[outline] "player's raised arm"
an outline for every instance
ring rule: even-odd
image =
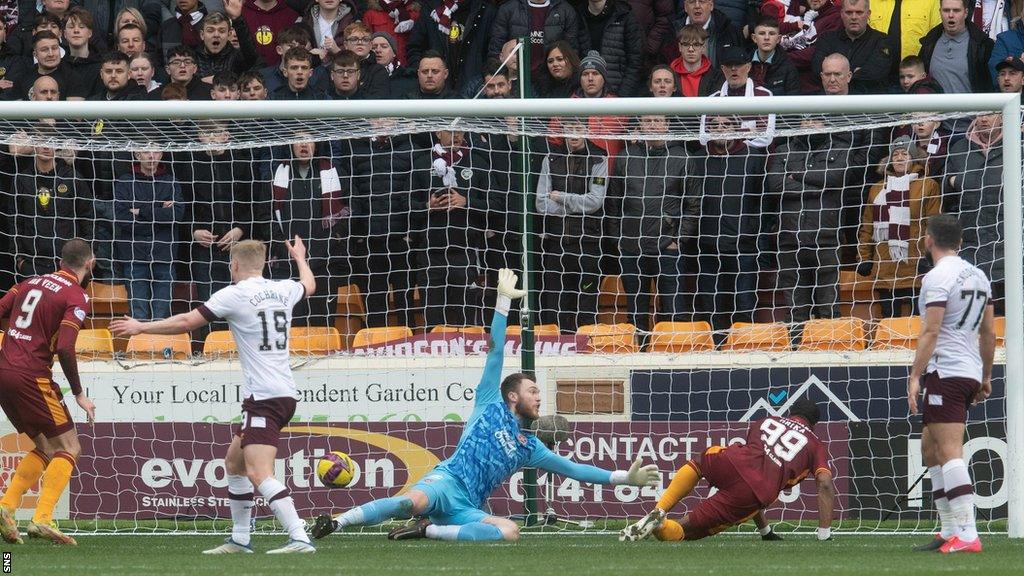
[[[199,309],[195,309],[189,312],[179,314],[160,320],[143,322],[127,316],[111,321],[109,328],[113,335],[120,337],[131,336],[144,333],[150,334],[173,335],[187,333],[206,325],[210,322],[200,313]]]
[[[535,437],[530,440],[535,444],[533,453],[527,465],[574,479],[579,481],[599,484],[645,486],[654,486],[660,483],[661,476],[656,464],[643,465],[642,460],[638,458],[632,464],[628,470],[618,470],[612,471],[585,464],[577,463],[565,457],[558,455],[543,445]]]
[[[919,336],[914,360],[908,380],[908,403],[911,414],[918,414],[918,401],[920,394],[920,380],[934,351],[945,312],[945,302],[928,303],[922,323],[921,332]]]
[[[818,502],[818,516],[819,520],[818,535],[818,540],[827,540],[831,539],[831,524],[833,516],[836,493],[831,472],[822,469],[817,472],[815,477],[817,485],[818,494],[817,498]]]
[[[294,242],[285,241],[286,248],[291,256],[294,260],[299,273],[299,281],[303,286],[305,290],[305,296],[308,297],[316,292],[316,283],[315,278],[306,260],[306,249],[302,240],[298,235],[294,235]]]
[[[500,383],[504,357],[504,348],[507,325],[507,317],[513,300],[521,298],[526,295],[526,291],[517,288],[518,277],[511,269],[500,269],[498,273],[497,299],[490,332],[490,345],[484,369],[476,391],[476,406],[500,401]]]

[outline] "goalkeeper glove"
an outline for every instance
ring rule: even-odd
[[[512,270],[505,268],[501,268],[498,273],[497,291],[498,295],[496,306],[498,312],[507,315],[511,305],[511,301],[525,296],[527,292],[516,287],[518,283],[518,277]]]
[[[630,467],[628,471],[619,470],[612,472],[610,482],[614,485],[626,484],[636,486],[653,486],[659,484],[661,479],[659,470],[655,464],[642,465],[642,460],[638,458]]]

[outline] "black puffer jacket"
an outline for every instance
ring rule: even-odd
[[[559,40],[566,40],[579,54],[584,55],[590,49],[588,36],[584,32],[577,11],[565,0],[551,0],[550,10],[544,28],[544,44],[549,45]],[[495,57],[499,55],[503,45],[510,39],[530,37],[530,21],[528,0],[508,0],[498,8],[488,48],[488,56]]]
[[[726,254],[756,254],[758,236],[761,229],[761,200],[764,178],[765,156],[760,152],[749,148],[740,141],[734,141],[726,153],[703,147],[688,157],[687,168],[686,194],[688,200],[700,206],[699,217],[695,218],[684,216],[684,236],[691,232],[695,233],[702,251]]]
[[[624,255],[657,254],[679,239],[682,200],[685,193],[686,153],[684,148],[673,143],[656,147],[650,146],[645,142],[630,143],[620,156],[615,159],[606,205],[608,235],[619,239],[619,251]]]
[[[644,38],[630,6],[625,0],[609,0],[609,6],[605,9],[613,11],[605,24],[600,46],[591,46],[591,49],[598,50],[607,63],[606,87],[610,92],[623,97],[638,96],[641,88],[641,74],[644,56]],[[580,9],[580,19],[589,25],[587,8],[585,4]]]

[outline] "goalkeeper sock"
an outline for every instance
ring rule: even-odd
[[[692,462],[689,462],[678,470],[675,476],[657,504],[657,508],[667,512],[671,510],[675,505],[693,490],[700,478],[696,468]]]
[[[227,475],[228,483],[228,497],[233,524],[232,531],[232,541],[244,546],[250,544],[251,516],[254,505],[254,488],[250,480],[245,475],[232,475]]]
[[[60,451],[55,453],[53,458],[47,466],[42,477],[42,487],[34,516],[32,521],[39,524],[49,524],[52,520],[53,510],[59,498],[68,484],[75,465],[75,459],[70,453]]]
[[[268,477],[259,485],[259,491],[267,500],[271,509],[284,529],[288,533],[291,540],[310,542],[306,534],[304,524],[297,514],[293,501],[287,488],[274,477]]]
[[[446,540],[479,541],[498,541],[504,539],[499,527],[481,522],[473,522],[461,526],[453,525],[431,525],[426,528],[426,536],[431,539]]]
[[[935,506],[939,515],[941,524],[940,535],[943,539],[948,539],[956,533],[955,523],[952,514],[948,500],[945,493],[944,485],[944,476],[942,470],[942,466],[937,465],[929,467],[929,473],[931,481]]]
[[[660,541],[682,541],[685,537],[684,530],[679,522],[669,519],[665,519],[659,527],[654,530],[655,537]]]
[[[47,465],[47,458],[38,450],[32,450],[22,458],[11,478],[0,504],[12,512],[20,508],[23,496],[27,491],[39,481]]]
[[[958,458],[949,461],[942,466],[945,492],[956,526],[956,534],[962,541],[969,542],[977,539],[978,535],[976,530],[973,489],[967,467],[963,459]]]
[[[336,519],[337,527],[342,528],[357,525],[374,525],[393,518],[408,518],[412,516],[413,501],[407,497],[401,496],[376,500],[348,511],[344,513]]]

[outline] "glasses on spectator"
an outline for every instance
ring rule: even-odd
[[[195,60],[191,59],[173,59],[167,62],[169,66],[184,66],[195,65]]]
[[[690,42],[688,43],[680,42],[679,45],[682,48],[699,49],[704,47],[704,42]]]
[[[352,36],[345,38],[345,42],[356,44],[367,44],[371,42],[371,37],[367,36]]]
[[[343,77],[353,76],[359,72],[359,68],[333,68],[332,73],[336,74]]]

